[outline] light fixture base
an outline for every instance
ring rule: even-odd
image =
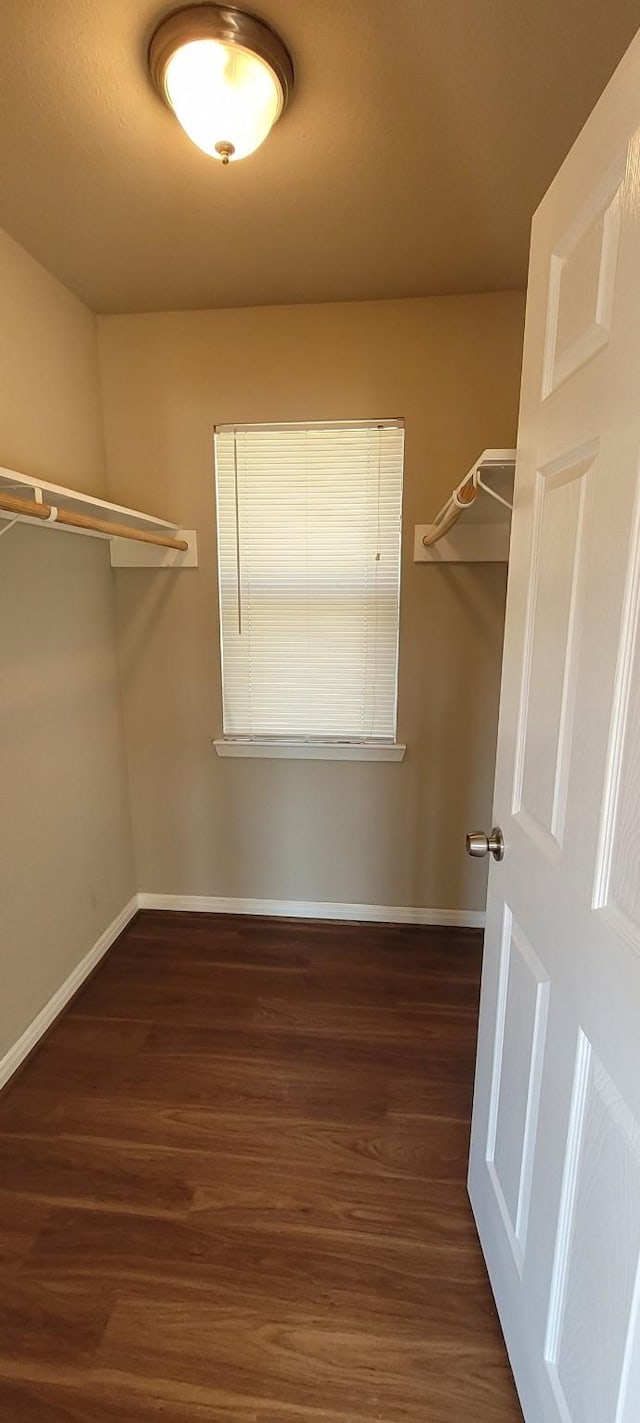
[[[212,39],[229,46],[236,46],[254,53],[273,70],[282,92],[282,114],[291,96],[294,82],[293,62],[284,43],[271,27],[256,17],[234,8],[213,3],[204,3],[186,6],[171,12],[158,25],[151,38],[148,54],[149,71],[154,86],[164,101],[168,102],[165,86],[165,73],[169,60],[178,47],[196,40]]]

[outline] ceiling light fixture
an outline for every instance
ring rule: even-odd
[[[206,2],[177,10],[165,17],[152,36],[149,51],[149,70],[155,87],[172,110],[190,139],[204,152],[225,164],[247,156],[258,148],[284,110],[292,91],[294,75],[291,57],[277,34],[265,22],[235,9]]]

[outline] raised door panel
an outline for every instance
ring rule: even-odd
[[[638,1265],[640,1260],[640,1127],[583,1032],[579,1034],[562,1194],[556,1243],[545,1354],[549,1376],[563,1423],[622,1423],[625,1414],[627,1380],[637,1346]]]
[[[611,720],[609,754],[604,795],[599,854],[594,891],[594,906],[607,910],[607,916],[632,944],[635,949],[640,950],[640,493],[639,489],[630,544],[630,555],[623,611],[617,673]]]
[[[522,1271],[526,1241],[549,1003],[549,982],[547,973],[532,947],[506,907],[504,916],[498,996],[498,1029],[492,1081],[486,1154],[489,1173],[498,1205],[518,1270]]]
[[[546,397],[608,343],[611,327],[616,278],[621,214],[621,191],[625,170],[625,151],[554,246],[550,259],[548,299],[542,395]]]
[[[533,542],[520,720],[516,758],[513,809],[531,829],[535,827],[549,847],[562,848],[583,608],[582,556],[585,521],[584,513],[590,472],[597,458],[597,445],[593,444],[560,458],[537,472]]]

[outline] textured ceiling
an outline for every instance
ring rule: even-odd
[[[291,106],[266,143],[253,157],[224,169],[193,147],[147,82],[145,56],[150,31],[169,5],[147,0],[5,0],[0,17],[0,224],[99,312],[375,298],[491,290],[525,285],[529,225],[532,212],[640,23],[640,0],[395,0],[260,0],[249,6],[278,28],[293,54],[298,82]]]

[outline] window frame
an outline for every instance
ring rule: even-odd
[[[398,534],[398,593],[395,654],[394,736],[362,738],[344,736],[272,735],[231,734],[224,732],[211,740],[218,757],[284,759],[376,761],[396,762],[404,760],[406,745],[397,739],[401,597],[402,589],[402,545],[404,490],[404,447],[402,465],[402,486],[400,500],[400,524]],[[218,595],[221,705],[224,705],[224,649],[222,587],[219,540],[220,532],[220,502],[215,440],[216,435],[246,432],[297,430],[301,431],[316,430],[363,429],[369,427],[399,427],[406,431],[403,417],[355,420],[316,420],[288,422],[249,422],[214,425],[214,482],[216,517],[216,572]]]

